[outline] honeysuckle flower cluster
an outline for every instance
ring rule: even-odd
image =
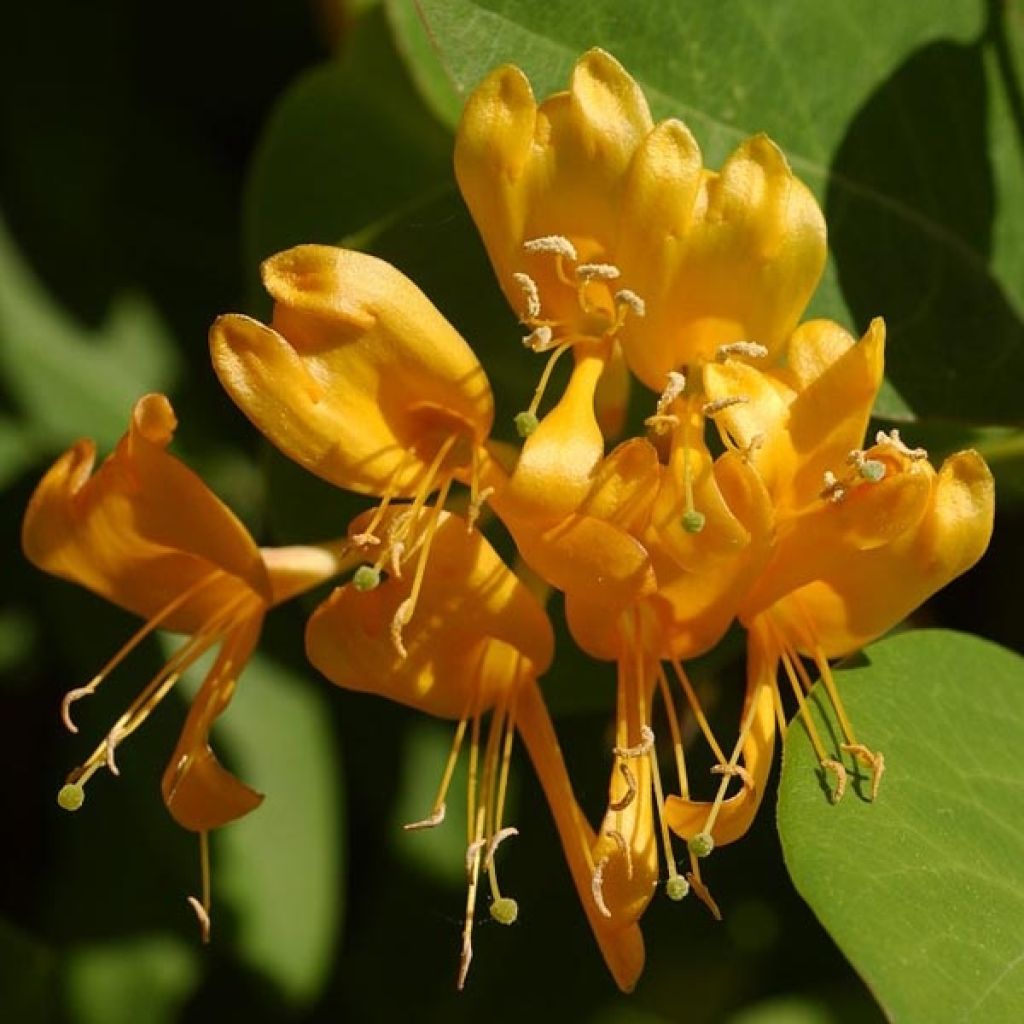
[[[337,541],[297,548],[262,549],[198,478],[166,451],[176,421],[165,397],[141,398],[122,443],[93,476],[93,447],[80,441],[44,477],[25,515],[24,548],[34,562],[139,614],[146,622],[91,682],[67,694],[63,718],[72,732],[71,704],[89,693],[154,629],[176,630],[188,638],[60,791],[62,807],[80,807],[86,782],[102,767],[116,773],[115,752],[192,662],[218,648],[163,777],[163,798],[177,822],[201,835],[204,898],[191,901],[209,931],[208,832],[254,809],[262,798],[219,765],[209,745],[210,726],[229,702],[268,611],[336,575],[343,581],[312,614],[305,633],[309,661],[337,686],[376,693],[455,724],[434,802],[408,830],[442,826],[456,760],[468,746],[467,887],[457,985],[468,977],[477,894],[488,889],[492,918],[511,925],[519,905],[498,886],[498,863],[518,828],[508,822],[506,797],[514,740],[520,736],[550,805],[582,907],[617,985],[630,991],[644,966],[640,918],[660,886],[677,902],[692,892],[720,916],[702,869],[715,848],[744,836],[764,795],[776,740],[792,707],[809,735],[834,800],[841,799],[856,765],[877,797],[885,758],[847,716],[829,664],[885,632],[981,556],[992,532],[993,484],[985,462],[971,450],[950,457],[938,471],[895,431],[864,439],[883,371],[884,324],[876,319],[859,341],[834,322],[799,320],[825,266],[825,225],[816,202],[769,138],[742,142],[717,172],[706,169],[692,133],[676,119],[654,124],[640,88],[610,55],[593,49],[576,63],[568,89],[537,104],[523,72],[509,65],[492,72],[469,97],[456,139],[456,177],[523,335],[524,359],[540,358],[537,387],[515,419],[519,448],[492,439],[494,404],[486,371],[475,354],[412,281],[379,258],[331,247],[306,244],[271,257],[261,270],[275,309],[269,326],[237,313],[218,318],[210,334],[213,368],[233,400],[270,443],[323,480],[376,500]],[[618,670],[606,811],[595,828],[577,804],[540,683],[553,664],[555,638],[536,581],[561,594],[573,643]],[[748,632],[747,690],[735,729],[713,731],[684,665],[714,647],[735,622]],[[841,723],[840,747],[821,736],[807,710],[807,692],[820,677]],[[508,533],[535,580],[529,585],[504,563],[480,528],[486,517]],[[691,719],[714,763],[711,780],[694,777],[684,727]],[[643,435],[620,440],[631,400],[646,409]],[[572,362],[562,393],[552,396],[555,365]]]

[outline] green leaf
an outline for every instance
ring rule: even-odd
[[[385,8],[396,46],[424,101],[442,123],[452,126],[456,124],[461,113],[462,101],[427,31],[414,0],[385,0]]]
[[[64,446],[85,433],[95,438],[102,449],[113,445],[124,431],[132,402],[148,391],[169,389],[178,369],[173,343],[153,307],[138,294],[122,293],[113,303],[102,326],[97,331],[79,324],[59,307],[32,274],[0,220],[0,378],[23,415],[27,427],[16,442],[8,432],[1,446],[15,448],[14,465]]]
[[[425,108],[395,50],[382,7],[365,13],[346,56],[308,72],[281,98],[266,127],[251,168],[245,203],[247,267],[255,268],[259,261],[275,252],[305,242],[339,243],[344,238],[354,245],[360,235],[443,186],[450,177],[450,142],[446,133]]]
[[[274,981],[292,1002],[307,1004],[319,994],[332,967],[331,954],[340,931],[343,909],[342,890],[344,805],[339,763],[330,727],[329,694],[322,685],[315,686],[259,652],[246,667],[238,693],[217,728],[232,756],[231,762],[242,779],[267,795],[257,811],[222,830],[214,838],[215,901],[222,897],[234,910],[236,953]]]
[[[126,941],[85,946],[71,951],[64,960],[64,986],[68,1018],[76,1024],[134,1024],[140,1020],[150,1024],[170,1024],[178,1019],[186,1000],[197,984],[199,969],[197,951],[181,940],[165,936],[134,936]]]
[[[785,860],[796,887],[894,1020],[1019,1021],[1024,997],[1024,768],[1019,752],[1024,726],[1024,659],[987,641],[943,630],[904,633],[869,647],[862,658],[837,672],[840,690],[859,739],[884,753],[887,769],[877,802],[865,802],[863,777],[854,782],[841,803],[832,807],[816,777],[818,765],[803,727],[793,724],[786,741],[778,814]],[[834,754],[839,730],[819,685],[812,693],[813,712]]]
[[[28,1024],[49,1020],[52,1007],[52,986],[55,962],[52,951],[32,937],[4,919],[0,918],[0,1015],[5,1020]]]
[[[641,8],[609,0],[592,0],[585,5],[552,4],[547,0],[419,0],[427,26],[458,88],[464,93],[498,63],[514,61],[529,74],[539,97],[564,88],[573,62],[588,46],[601,45],[613,52],[643,85],[657,117],[678,116],[691,123],[712,168],[744,137],[762,130],[774,137],[824,204],[831,231],[832,259],[811,310],[862,329],[872,315],[885,314],[890,325],[889,382],[876,408],[879,416],[961,418],[979,423],[1019,420],[1019,381],[1024,378],[1024,163],[1019,86],[1023,32],[1001,4],[968,4],[860,2],[798,0],[781,6],[748,0],[709,4],[694,0]]]

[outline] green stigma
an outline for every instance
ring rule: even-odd
[[[379,568],[365,564],[358,567],[353,574],[351,582],[355,589],[361,592],[367,592],[376,588],[380,582],[381,574]]]
[[[509,897],[500,897],[492,902],[490,906],[490,915],[495,921],[504,925],[511,925],[517,920],[518,914],[518,906],[517,901]]]
[[[700,832],[689,839],[687,844],[689,851],[699,858],[707,857],[714,850],[714,839],[708,832]]]
[[[691,509],[684,513],[682,520],[682,525],[685,531],[692,534],[700,533],[704,528],[706,520],[704,514],[696,510]]]
[[[669,898],[676,902],[683,900],[689,894],[690,886],[687,880],[682,875],[674,875],[667,880],[665,888],[666,893]]]
[[[82,807],[85,797],[84,787],[78,783],[67,783],[60,788],[57,797],[57,801],[59,806],[64,810],[71,812],[76,811]]]
[[[859,467],[859,474],[866,480],[873,483],[878,482],[884,478],[886,471],[885,464],[879,460],[867,459],[862,462]]]
[[[519,437],[524,439],[527,438],[535,432],[539,425],[539,421],[536,415],[529,411],[524,411],[517,414],[514,419],[516,430]]]

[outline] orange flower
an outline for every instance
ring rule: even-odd
[[[344,567],[337,546],[259,549],[243,525],[194,473],[166,451],[177,423],[167,398],[153,393],[136,402],[127,432],[112,455],[94,472],[95,448],[90,440],[79,441],[55,462],[39,484],[26,511],[22,536],[24,553],[37,567],[83,586],[147,621],[87,685],[68,692],[61,712],[69,730],[78,732],[70,716],[71,703],[93,692],[147,635],[159,628],[186,634],[189,638],[139,694],[84,763],[71,773],[59,796],[60,805],[72,811],[83,804],[85,783],[103,766],[118,775],[115,752],[119,744],[136,730],[189,667],[214,647],[219,653],[200,687],[162,781],[164,801],[177,823],[201,835],[205,890],[208,894],[206,833],[252,811],[264,798],[221,766],[209,744],[209,729],[231,700],[242,668],[255,647],[267,609],[338,573]],[[208,930],[208,896],[197,910]]]

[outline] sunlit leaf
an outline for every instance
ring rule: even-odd
[[[584,5],[551,4],[548,0],[420,0],[428,28],[458,87],[465,93],[492,67],[509,60],[525,68],[539,96],[564,88],[572,62],[589,46],[601,45],[613,52],[643,84],[656,116],[682,116],[695,131],[710,165],[717,167],[740,138],[764,130],[777,140],[827,208],[833,258],[811,310],[863,328],[871,316],[882,313],[890,321],[889,383],[878,405],[879,415],[957,417],[981,422],[1012,421],[1020,417],[1018,382],[1024,375],[1024,272],[1021,236],[1024,200],[1018,53],[1023,30],[1002,4],[963,4],[803,1],[780,5],[747,0],[710,4],[691,1],[662,5],[645,16],[615,0],[594,0]]]
[[[1024,769],[1018,752],[1024,729],[1024,659],[986,641],[942,630],[905,633],[867,648],[864,660],[838,672],[838,683],[859,739],[884,753],[887,767],[878,801],[867,803],[861,779],[838,806],[831,806],[816,778],[817,763],[804,730],[794,723],[787,736],[778,816],[786,862],[797,888],[894,1020],[1013,1021],[1024,1005],[1024,957],[1020,922],[1024,919]],[[826,737],[840,734],[833,714],[821,712],[826,700],[818,687],[811,702]]]

